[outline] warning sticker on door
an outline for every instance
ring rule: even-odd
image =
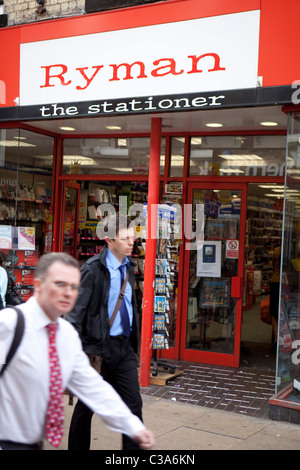
[[[239,255],[239,240],[226,240],[226,258],[234,259],[238,259]]]

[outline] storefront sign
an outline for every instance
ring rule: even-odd
[[[146,97],[115,100],[104,100],[90,103],[86,102],[80,105],[79,103],[55,104],[42,105],[39,109],[39,113],[41,118],[54,117],[73,117],[82,114],[90,116],[110,115],[143,112],[151,112],[167,110],[180,110],[208,108],[220,107],[225,98],[224,94],[209,96],[181,96],[175,97],[169,96],[165,97],[161,96],[157,97]]]
[[[164,111],[170,112],[220,109],[237,107],[264,106],[274,105],[274,100],[279,105],[283,105],[290,104],[291,95],[289,86],[280,87],[217,91],[213,92],[156,96],[150,96],[109,100],[102,100],[82,102],[58,102],[47,104],[28,106],[19,106],[3,108],[0,107],[0,121],[8,121],[30,119],[66,119],[74,117],[92,117],[113,116],[146,113],[155,114]],[[204,175],[210,173],[210,166],[205,163],[200,173]],[[270,168],[273,174],[269,176],[274,176],[273,168]],[[253,169],[253,173],[258,170]]]
[[[28,105],[67,102],[80,102],[100,99],[109,101],[117,98],[185,93],[198,93],[197,106],[206,106],[199,91],[224,90],[255,88],[257,84],[259,29],[260,12],[256,10],[246,12],[133,28],[21,44],[20,57],[20,105]],[[89,110],[92,115],[106,110],[102,102],[102,108],[95,106]],[[174,105],[167,100],[160,102],[161,109],[167,109]],[[75,105],[74,109],[64,110],[71,115],[76,114]],[[141,107],[140,103],[134,103],[135,108]],[[147,98],[149,107],[152,99]]]

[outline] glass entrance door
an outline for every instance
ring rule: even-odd
[[[243,184],[208,184],[190,183],[185,217],[187,228],[186,236],[190,239],[185,241],[185,283],[184,287],[181,347],[181,357],[185,360],[238,367],[239,363],[240,339],[242,308],[243,275],[246,207],[246,196],[247,186]]]

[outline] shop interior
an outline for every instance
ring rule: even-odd
[[[261,302],[266,300],[270,292],[270,285],[273,271],[272,266],[273,249],[281,243],[283,208],[283,198],[284,184],[257,184],[249,183],[248,188],[245,266],[245,273],[241,341],[241,364],[249,364],[259,367],[265,367],[275,371],[276,363],[276,346],[274,342],[274,337],[271,325],[262,322],[260,315],[260,308]]]

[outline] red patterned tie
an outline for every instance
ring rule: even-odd
[[[63,403],[63,388],[61,372],[56,346],[56,334],[58,323],[52,323],[47,325],[47,327],[49,338],[49,355],[50,375],[49,396],[49,400],[46,421],[46,437],[49,443],[56,447],[58,447],[62,438],[63,434],[64,410]]]

